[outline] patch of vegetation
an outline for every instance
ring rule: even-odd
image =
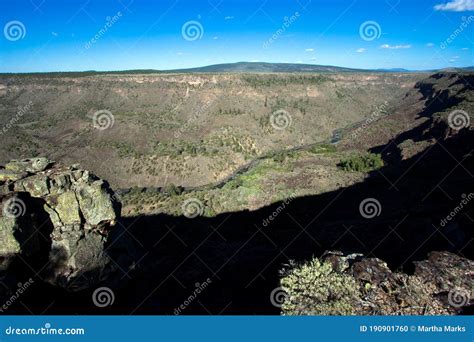
[[[177,196],[183,193],[184,190],[183,187],[174,185],[174,184],[171,183],[166,186],[163,188],[164,193],[170,196]]]
[[[243,76],[243,80],[253,87],[268,87],[277,85],[280,86],[286,86],[292,84],[300,84],[304,85],[313,84],[320,84],[330,80],[328,77],[321,75],[260,75],[248,75],[244,77]]]
[[[310,148],[309,151],[310,152],[316,154],[329,153],[333,153],[337,152],[337,149],[335,145],[329,144],[319,144],[321,145],[316,145]]]
[[[384,166],[383,160],[380,154],[369,153],[364,155],[354,155],[342,160],[338,165],[338,167],[345,171],[366,172],[378,169]]]
[[[219,108],[218,110],[218,114],[221,115],[228,115],[235,116],[240,115],[245,113],[245,111],[244,111],[239,108],[233,108],[225,109]]]
[[[290,269],[281,271],[284,275],[281,281],[281,286],[287,295],[282,306],[282,314],[287,315],[349,315],[354,314],[354,306],[360,301],[358,287],[354,279],[350,276],[335,271],[329,262],[322,263],[318,259],[314,259],[300,266],[290,265]]]

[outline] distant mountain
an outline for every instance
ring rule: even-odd
[[[386,72],[417,72],[415,71],[414,71],[402,68],[392,68],[386,69],[380,68],[373,71]]]
[[[256,72],[263,73],[282,72],[280,73],[303,72],[355,72],[366,71],[366,70],[333,66],[293,63],[276,63],[254,62],[238,62],[236,63],[226,63],[193,68],[171,70],[168,72],[232,72],[251,73]]]
[[[474,66],[459,68],[451,68],[427,70],[409,70],[402,68],[378,69],[361,69],[322,65],[294,63],[277,63],[255,62],[237,62],[235,63],[225,63],[199,67],[180,69],[165,70],[145,69],[126,70],[114,71],[95,71],[95,70],[75,72],[76,71],[62,72],[28,73],[20,73],[16,75],[34,76],[38,75],[47,75],[51,77],[58,76],[58,77],[67,75],[73,77],[112,74],[147,74],[170,73],[302,73],[306,72],[327,73],[356,72],[371,72],[400,73],[429,72],[436,72],[440,71],[447,72],[466,72],[474,71]],[[9,73],[0,73],[0,76],[11,74]]]

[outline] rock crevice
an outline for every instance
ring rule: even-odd
[[[75,166],[67,167],[56,164],[44,158],[29,159],[12,161],[0,168],[0,201],[2,208],[0,215],[0,233],[2,244],[0,251],[1,263],[0,268],[5,270],[13,258],[18,257],[28,263],[26,256],[35,257],[44,257],[47,263],[37,270],[44,280],[54,285],[64,287],[70,290],[78,290],[86,288],[100,280],[90,274],[102,274],[109,261],[104,251],[104,243],[108,232],[114,225],[120,214],[120,206],[108,184],[86,170],[82,170]],[[39,245],[47,245],[47,251]]]

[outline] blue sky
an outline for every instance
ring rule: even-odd
[[[390,68],[427,69],[474,66],[474,0],[208,0],[12,0],[0,0],[0,25],[4,34],[0,37],[0,72],[65,71],[143,69],[173,69],[241,61],[281,62],[332,65],[360,68]]]

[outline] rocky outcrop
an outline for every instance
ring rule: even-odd
[[[438,315],[457,314],[468,308],[473,303],[474,287],[474,262],[447,252],[431,252],[427,260],[416,262],[414,273],[410,275],[391,271],[385,262],[376,258],[367,258],[360,254],[345,255],[330,252],[320,259],[315,259],[303,265],[293,266],[283,271],[284,275],[281,281],[282,289],[285,293],[285,299],[282,306],[282,313],[286,315]]]
[[[10,161],[0,171],[0,201],[2,209],[0,216],[0,271],[6,271],[13,260],[18,259],[45,281],[72,291],[87,288],[100,281],[110,260],[104,251],[104,245],[108,231],[113,227],[119,215],[120,207],[107,183],[86,170],[82,170],[75,166],[69,167],[58,165],[44,158]]]

